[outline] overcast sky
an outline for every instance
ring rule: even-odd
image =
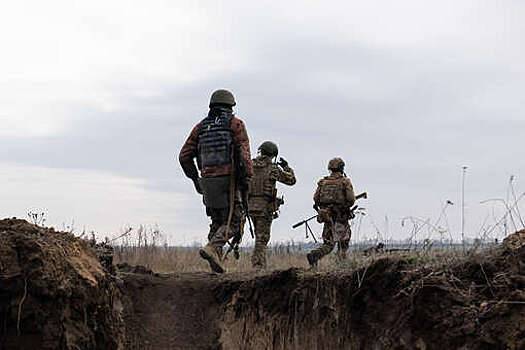
[[[312,214],[312,196],[317,180],[325,174],[329,158],[343,156],[357,192],[368,190],[370,199],[361,203],[368,209],[359,237],[406,238],[412,226],[401,226],[402,217],[415,216],[436,221],[446,200],[455,202],[447,210],[452,236],[459,239],[461,230],[461,167],[466,164],[466,237],[476,238],[485,219],[488,226],[502,215],[501,203],[479,204],[483,199],[507,197],[510,175],[515,175],[514,187],[518,197],[525,189],[525,165],[522,141],[525,129],[525,3],[521,1],[255,1],[41,1],[7,0],[0,5],[0,217],[25,217],[28,208],[46,209],[49,224],[61,227],[74,221],[77,230],[94,230],[101,235],[115,236],[125,225],[158,224],[174,245],[205,241],[208,225],[200,199],[182,173],[176,157],[192,126],[206,115],[209,96],[216,88],[231,88],[238,101],[236,113],[246,122],[254,154],[258,145],[268,139],[276,141],[299,177],[296,187],[281,187],[287,202],[275,224],[272,240],[303,240],[303,230],[290,230],[293,223]]]

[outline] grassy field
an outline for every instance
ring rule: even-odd
[[[321,260],[318,269],[320,271],[329,271],[341,269],[354,269],[367,266],[374,260],[388,256],[393,258],[400,257],[418,266],[430,266],[434,267],[447,266],[483,251],[489,250],[498,245],[491,243],[475,243],[471,242],[465,246],[458,244],[445,244],[424,242],[405,244],[387,243],[386,250],[378,253],[365,254],[364,250],[373,246],[378,242],[372,241],[358,243],[352,242],[346,260],[341,261],[334,252]],[[166,244],[165,238],[157,228],[147,228],[141,226],[137,231],[130,231],[114,244],[114,263],[127,263],[131,265],[141,265],[159,273],[182,272],[204,272],[209,271],[209,266],[198,254],[199,246],[187,247],[173,247]],[[281,270],[294,267],[301,268],[309,268],[306,258],[306,253],[315,245],[295,242],[273,244],[268,247],[267,254],[267,270]],[[239,261],[235,259],[233,253],[229,254],[228,258],[225,262],[225,266],[229,272],[252,272],[251,257],[252,247],[243,247],[240,251]],[[402,250],[393,252],[387,250]]]
[[[208,264],[199,256],[197,247],[171,247],[150,245],[152,246],[115,246],[115,263],[125,263],[144,266],[156,272],[166,273],[175,272],[196,272],[209,271]],[[350,250],[346,260],[342,261],[333,253],[322,259],[318,267],[318,271],[329,271],[343,269],[354,269],[367,266],[374,260],[386,257],[397,258],[402,258],[418,266],[427,267],[448,266],[481,251],[471,249],[465,253],[456,249],[434,249],[432,250],[414,250],[402,252],[385,252],[366,255],[360,250]],[[283,244],[269,247],[267,254],[268,270],[281,270],[294,267],[303,268],[309,268],[306,258],[308,250],[300,249],[296,246]],[[224,264],[229,272],[253,272],[251,265],[251,248],[241,249],[240,257],[237,261],[231,253]]]

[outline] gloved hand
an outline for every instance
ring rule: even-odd
[[[194,178],[196,179],[192,179],[196,192],[202,195],[203,193],[202,189],[200,185],[199,180],[198,178]]]
[[[289,164],[284,158],[280,157],[279,160],[278,165],[279,165],[284,168],[288,167],[289,165]]]

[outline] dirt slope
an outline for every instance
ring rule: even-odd
[[[0,349],[122,349],[124,337],[123,321],[121,317],[122,305],[120,301],[120,293],[114,280],[101,266],[94,252],[85,241],[79,239],[70,234],[42,228],[30,224],[23,220],[8,219],[0,221]]]
[[[406,259],[384,256],[362,270],[327,273],[314,273],[296,269],[257,275],[226,274],[221,276],[204,273],[157,275],[144,269],[121,266],[118,277],[114,277],[100,265],[94,252],[87,243],[70,235],[36,227],[20,220],[0,220],[0,349],[339,349],[525,349],[525,230],[510,236],[498,250],[441,268],[422,267]]]

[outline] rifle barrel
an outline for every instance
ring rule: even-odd
[[[316,216],[313,216],[305,220],[299,222],[292,226],[293,230],[294,229],[312,220],[313,219],[317,218],[318,215],[314,215]]]
[[[302,221],[297,223],[292,226],[293,230],[294,229],[302,225],[307,221],[304,220]]]
[[[357,199],[355,200],[360,199],[362,198],[367,199],[368,195],[367,196],[367,192],[363,192],[359,194],[355,197]]]

